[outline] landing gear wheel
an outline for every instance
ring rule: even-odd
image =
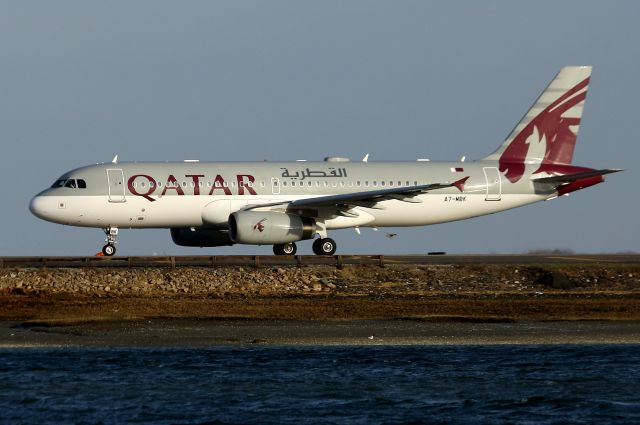
[[[102,249],[102,253],[106,256],[112,256],[115,254],[116,250],[115,246],[111,244],[105,244]]]
[[[295,255],[297,248],[296,244],[292,242],[293,243],[281,244],[275,244],[273,247],[273,251],[275,255]]]
[[[331,255],[335,254],[337,248],[336,243],[333,239],[329,238],[322,238],[316,239],[313,243],[312,248],[313,252],[317,255]]]
[[[117,241],[118,229],[119,228],[110,226],[103,229],[106,236],[105,242],[107,244],[103,246],[102,251],[103,255],[108,256],[113,256],[116,251],[115,245]]]

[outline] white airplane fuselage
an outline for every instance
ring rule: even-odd
[[[225,224],[229,214],[252,205],[287,203],[295,200],[339,194],[424,185],[436,181],[448,183],[468,176],[462,191],[453,186],[417,196],[409,202],[394,199],[381,201],[372,208],[355,206],[350,214],[325,220],[326,229],[374,226],[420,226],[464,219],[497,212],[554,197],[555,193],[534,193],[532,181],[512,186],[504,186],[496,164],[476,162],[441,163],[421,161],[417,162],[361,163],[350,162],[234,163],[141,163],[101,164],[81,168],[63,175],[59,180],[85,180],[87,188],[50,188],[33,199],[31,209],[42,219],[62,224],[87,227],[153,228],[196,227]],[[309,171],[325,172],[328,176],[282,177],[283,170],[292,170],[291,174]],[[122,184],[110,185],[108,173],[121,179]],[[345,176],[328,175],[336,168],[342,170]]]

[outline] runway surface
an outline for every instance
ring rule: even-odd
[[[261,256],[239,255],[207,256],[145,256],[109,257],[0,257],[0,268],[43,267],[117,267],[121,268],[136,267],[193,267],[244,266],[256,267],[267,266],[287,266],[332,265],[340,268],[346,265],[357,265],[368,264],[374,266],[397,265],[441,265],[474,264],[486,265],[499,264],[640,264],[640,254],[610,254],[540,255],[518,255],[511,254],[489,255],[439,255],[346,255],[324,256],[309,255],[299,256]]]

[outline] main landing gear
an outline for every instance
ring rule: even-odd
[[[319,238],[314,241],[312,246],[313,252],[317,255],[333,255],[336,251],[336,243],[333,239],[329,238]],[[291,242],[292,243],[281,244],[277,244],[273,245],[273,251],[275,255],[295,255],[297,251],[297,247],[295,243]]]
[[[118,233],[118,227],[109,227],[104,229],[103,229],[106,235],[105,244],[102,249],[102,253],[106,256],[112,256],[115,254],[116,250],[115,246]]]
[[[275,244],[273,247],[273,251],[275,255],[294,255],[297,251],[297,247],[295,243],[291,242],[292,243],[280,244]]]
[[[329,238],[320,238],[315,240],[314,241],[312,247],[313,252],[317,255],[331,255],[335,254],[337,248],[336,243],[333,239]]]

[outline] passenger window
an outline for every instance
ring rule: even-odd
[[[78,188],[85,189],[87,188],[85,180],[81,179],[78,179],[77,182]]]

